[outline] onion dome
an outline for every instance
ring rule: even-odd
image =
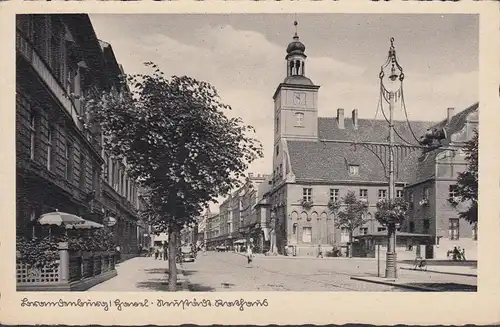
[[[305,46],[299,39],[298,35],[296,33],[295,35],[292,42],[290,42],[286,50],[288,54],[303,54],[305,50]]]

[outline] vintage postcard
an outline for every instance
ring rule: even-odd
[[[317,324],[354,322],[380,324],[484,324],[498,322],[499,261],[498,168],[499,75],[498,6],[491,2],[431,3],[391,2],[246,2],[91,3],[6,2],[0,6],[2,42],[2,187],[3,195],[1,321],[6,323],[121,324]]]

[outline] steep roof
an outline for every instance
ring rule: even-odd
[[[383,142],[387,142],[389,130],[387,120],[358,119],[358,128],[355,129],[351,118],[344,119],[344,129],[340,129],[336,118],[332,117],[320,117],[318,120],[318,134],[320,139],[350,141]],[[407,144],[404,140],[415,145],[418,144],[411,132],[406,121],[394,121],[394,127],[397,133],[395,133],[395,143]],[[436,122],[416,121],[411,121],[411,128],[413,132],[418,138],[423,135],[427,129],[436,124]],[[398,134],[404,139],[401,139]]]
[[[373,152],[359,145],[355,147],[348,143],[321,142],[301,141],[287,141],[288,150],[292,169],[297,181],[306,182],[318,182],[333,183],[342,181],[347,182],[386,182],[387,178],[382,163]],[[397,182],[408,182],[413,175],[415,167],[414,163],[420,154],[419,149],[408,155],[400,165],[395,165]],[[348,165],[359,165],[359,175],[354,176],[349,175]]]
[[[433,126],[432,125],[432,129],[439,129],[445,127],[446,130],[449,136],[461,130],[465,123],[468,115],[475,111],[479,109],[479,103],[475,103],[469,107],[453,116],[448,124],[447,119],[445,119]]]

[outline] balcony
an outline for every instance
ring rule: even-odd
[[[78,119],[78,113],[75,106],[65,90],[54,76],[51,70],[44,61],[38,54],[31,44],[31,42],[24,37],[21,32],[17,31],[16,34],[16,50],[24,57],[26,61],[30,63],[32,67],[39,76],[51,91],[65,110],[71,117],[76,126],[81,130],[83,127],[81,123]]]

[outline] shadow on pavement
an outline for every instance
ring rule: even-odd
[[[168,291],[168,283],[165,281],[155,281],[151,280],[149,281],[136,283],[136,287],[141,288],[147,289],[153,291]]]
[[[459,292],[477,292],[477,286],[473,285],[462,284],[454,283],[406,283],[406,285],[421,287],[425,287],[434,289],[439,292],[444,291],[448,291],[448,292],[452,291]]]
[[[189,286],[189,290],[193,292],[207,292],[214,291],[215,289],[211,287],[198,284],[191,284],[190,282]]]
[[[153,268],[151,269],[144,269],[145,272],[152,274],[167,274],[168,270],[167,268]]]

